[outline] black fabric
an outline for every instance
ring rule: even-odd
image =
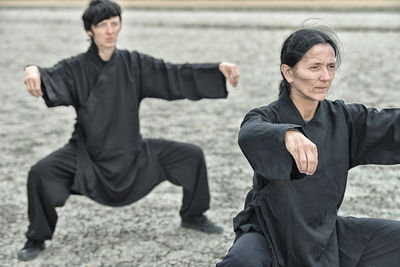
[[[183,187],[183,197],[180,215],[184,218],[202,215],[209,207],[210,198],[205,161],[202,150],[195,145],[161,139],[143,139],[141,152],[152,159],[146,167],[139,169],[137,177],[134,182],[129,198],[135,201],[143,197],[161,182],[166,180]],[[57,219],[56,207],[63,206],[70,194],[79,194],[78,192],[71,190],[77,165],[77,153],[78,149],[75,143],[71,142],[62,148],[54,152],[40,161],[32,167],[28,177],[28,211],[30,223],[26,236],[35,240],[51,239],[55,230]]]
[[[72,139],[77,143],[77,165],[72,184],[71,190],[87,196],[100,203],[113,206],[127,205],[135,201],[135,196],[131,193],[134,189],[139,172],[152,165],[152,159],[147,153],[141,153],[142,148],[142,138],[140,134],[138,113],[139,105],[142,99],[148,97],[160,98],[170,100],[187,98],[193,100],[198,100],[202,98],[225,98],[227,94],[224,75],[218,70],[218,64],[171,64],[137,52],[131,52],[116,49],[108,62],[101,61],[96,46],[92,45],[86,53],[61,61],[52,68],[39,68],[42,80],[42,90],[46,92],[44,99],[49,107],[61,105],[71,105],[75,107],[77,114],[77,119]],[[152,173],[152,169],[147,169],[148,176],[158,176],[158,172]]]
[[[239,133],[239,145],[254,170],[253,189],[244,210],[234,218],[234,229],[238,236],[250,230],[258,230],[272,246],[273,266],[293,266],[354,267],[359,260],[374,232],[367,227],[358,227],[349,220],[345,228],[336,214],[343,200],[349,168],[363,164],[400,164],[400,109],[386,109],[379,111],[367,108],[359,104],[346,105],[343,101],[321,101],[315,115],[311,121],[305,122],[287,94],[283,93],[278,100],[267,106],[252,110],[246,115]],[[288,129],[297,129],[306,135],[318,148],[318,166],[316,172],[310,176],[300,175],[295,164],[284,143],[284,135]],[[353,264],[339,255],[353,255]],[[353,244],[348,247],[340,244]]]
[[[233,245],[226,256],[225,256],[221,262],[217,263],[216,267],[272,267],[272,259],[271,254],[269,251],[269,246],[264,236],[256,232],[249,232],[240,236]]]
[[[400,263],[400,222],[398,221],[381,219],[368,218],[338,217],[337,227],[339,250],[339,256],[341,260],[341,266],[371,267],[378,266],[398,267]],[[372,233],[363,250],[361,252],[360,248],[355,241],[347,238],[347,236],[356,228],[362,229],[367,233]]]

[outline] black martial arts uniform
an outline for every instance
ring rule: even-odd
[[[32,167],[28,177],[28,214],[30,222],[26,237],[37,240],[52,239],[57,219],[55,208],[63,205],[70,194],[81,194],[105,205],[120,206],[132,203],[143,197],[158,184],[166,179],[183,187],[183,198],[180,213],[182,219],[200,215],[209,208],[209,193],[205,160],[201,149],[197,146],[159,139],[144,139],[140,136],[138,111],[141,100],[148,97],[170,100],[187,98],[193,100],[204,98],[223,98],[227,96],[225,78],[219,70],[217,64],[170,64],[143,54],[116,49],[109,61],[105,62],[99,57],[97,48],[93,43],[86,53],[64,60],[50,68],[39,68],[42,81],[42,89],[47,106],[71,105],[76,109],[77,117],[74,131],[68,144],[40,161]]]
[[[348,172],[353,167],[365,164],[400,164],[400,109],[386,109],[379,111],[367,108],[359,104],[346,105],[343,101],[321,101],[311,121],[305,122],[287,93],[283,93],[278,100],[267,106],[250,111],[243,121],[239,135],[239,145],[254,170],[253,187],[246,199],[245,209],[234,218],[234,229],[236,233],[236,239],[230,251],[217,266],[332,267],[384,267],[400,267],[400,222],[390,220],[366,219],[338,216],[337,212],[343,200]],[[285,147],[284,140],[285,134],[288,129],[296,129],[301,132],[318,147],[318,164],[316,172],[311,177],[300,174],[292,157]]]

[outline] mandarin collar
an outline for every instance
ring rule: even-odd
[[[115,56],[117,52],[117,48],[115,48],[113,53],[111,57],[108,61],[105,61],[99,56],[98,49],[97,45],[92,41],[90,46],[88,49],[87,54],[88,54],[97,62],[103,65],[107,64],[109,62],[114,59]]]

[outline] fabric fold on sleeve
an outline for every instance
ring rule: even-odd
[[[287,124],[271,123],[264,117],[256,111],[254,110],[247,114],[239,132],[238,142],[242,151],[257,175],[267,179],[284,180],[291,179],[292,168],[297,166],[293,166],[294,162],[292,157],[286,148],[284,140],[285,134],[289,129],[301,129],[301,125],[291,124]]]
[[[61,62],[52,67],[48,68],[43,68],[39,67],[39,71],[41,76],[41,87],[43,94],[43,98],[45,102],[48,107],[60,106],[61,105],[65,106],[74,105],[74,84],[71,73],[65,63]]]
[[[346,108],[350,118],[350,135],[351,139],[350,151],[351,159],[350,166],[352,167],[364,164],[380,164],[387,165],[400,163],[400,109],[383,109],[379,111],[373,108],[368,108],[360,104],[351,104],[346,106]]]
[[[184,99],[197,100],[204,98],[226,98],[228,94],[226,87],[226,79],[220,71],[218,63],[182,64],[175,64],[164,62],[163,60],[154,58],[150,56],[138,53],[140,65],[141,92],[142,98],[149,97],[170,100]]]

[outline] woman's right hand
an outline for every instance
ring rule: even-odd
[[[300,132],[296,130],[288,130],[285,135],[285,144],[287,149],[294,159],[296,163],[298,169],[300,173],[303,173],[307,175],[312,175],[316,170],[318,163],[318,153],[316,145],[313,143]]]
[[[27,88],[27,91],[33,96],[37,97],[41,97],[42,95],[41,86],[41,82],[40,73],[38,67],[34,65],[30,65],[30,66],[25,67],[25,73],[24,82]]]

